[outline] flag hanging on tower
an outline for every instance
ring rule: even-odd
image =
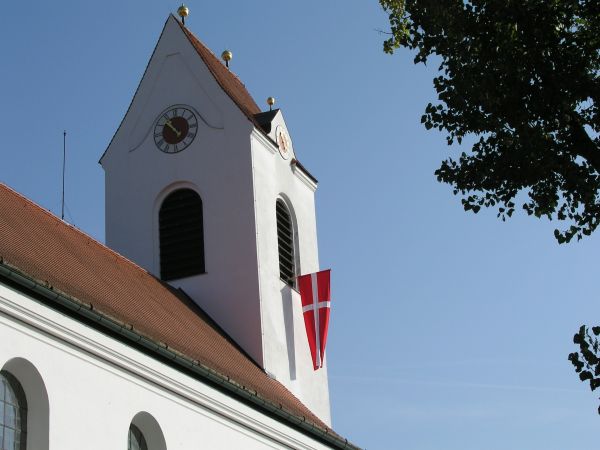
[[[300,276],[297,279],[298,287],[301,297],[305,325],[314,368],[314,371],[323,366],[323,362],[327,337],[330,309],[330,269],[319,272]]]

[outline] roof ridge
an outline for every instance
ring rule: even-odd
[[[217,56],[188,28],[179,21],[175,20],[199,55],[214,78],[217,83],[253,124],[257,125],[253,115],[262,112],[260,108],[239,77],[221,62]],[[231,88],[227,86],[224,77],[229,77],[244,90],[240,93],[233,92]],[[216,67],[223,70],[221,74],[217,72]],[[213,60],[208,62],[207,57]],[[243,98],[239,98],[239,93]],[[218,64],[215,68],[215,63]]]
[[[3,189],[11,194],[16,196],[30,206],[37,209],[49,217],[59,225],[64,226],[73,230],[92,243],[111,254],[119,258],[131,266],[155,279],[154,277],[150,272],[124,256],[99,241],[75,226],[59,218],[49,210],[36,203],[15,190],[3,182],[0,182],[0,189]]]
[[[177,21],[180,25],[185,31],[199,42],[225,69],[227,69],[230,74],[237,79],[237,81],[245,87],[245,84],[238,75],[234,72],[227,66],[225,66],[219,58],[211,49],[211,48],[206,45],[187,27],[183,24]]]

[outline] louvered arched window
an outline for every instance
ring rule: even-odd
[[[169,194],[162,203],[159,213],[160,270],[162,280],[172,280],[199,274],[205,273],[202,200],[196,192],[190,189],[178,189]]]
[[[26,450],[27,410],[27,404],[24,391],[17,379],[13,375],[3,369],[0,373],[0,413],[0,448],[2,449]]]
[[[146,442],[145,438],[143,434],[137,426],[131,423],[128,434],[128,450],[148,450],[148,446]]]
[[[278,238],[279,262],[280,278],[290,286],[294,286],[295,280],[294,278],[296,274],[295,270],[294,235],[291,214],[283,201],[278,199],[276,203],[277,232]]]

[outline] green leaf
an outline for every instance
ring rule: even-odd
[[[579,377],[581,381],[585,381],[593,378],[592,373],[588,371],[582,371],[579,375]]]
[[[421,121],[427,130],[436,129],[444,132],[447,145],[462,144],[470,148],[457,159],[444,161],[436,174],[437,180],[451,186],[457,196],[468,192],[487,196],[481,207],[492,207],[499,202],[507,209],[497,216],[503,220],[512,217],[518,198],[526,199],[521,205],[529,216],[566,222],[565,231],[554,230],[555,240],[561,244],[592,235],[600,223],[600,145],[597,134],[600,129],[599,85],[600,61],[600,18],[597,1],[554,1],[493,2],[486,0],[476,2],[380,0],[380,5],[388,15],[390,37],[384,40],[384,51],[391,53],[400,46],[413,53],[414,63],[427,63],[432,58],[438,70],[432,79],[437,102],[427,104]]]

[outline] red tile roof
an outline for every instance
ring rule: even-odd
[[[130,326],[137,332],[174,350],[229,378],[274,405],[310,422],[334,435],[326,425],[280,383],[270,378],[214,325],[194,307],[177,295],[172,288],[132,262],[75,228],[65,223],[44,209],[0,183],[0,260],[36,280],[91,306],[95,310]]]
[[[220,86],[248,118],[254,124],[261,130],[260,126],[254,117],[255,114],[261,113],[260,109],[244,85],[237,76],[218,59],[214,53],[210,50],[188,29],[181,22],[177,21],[183,31]]]

